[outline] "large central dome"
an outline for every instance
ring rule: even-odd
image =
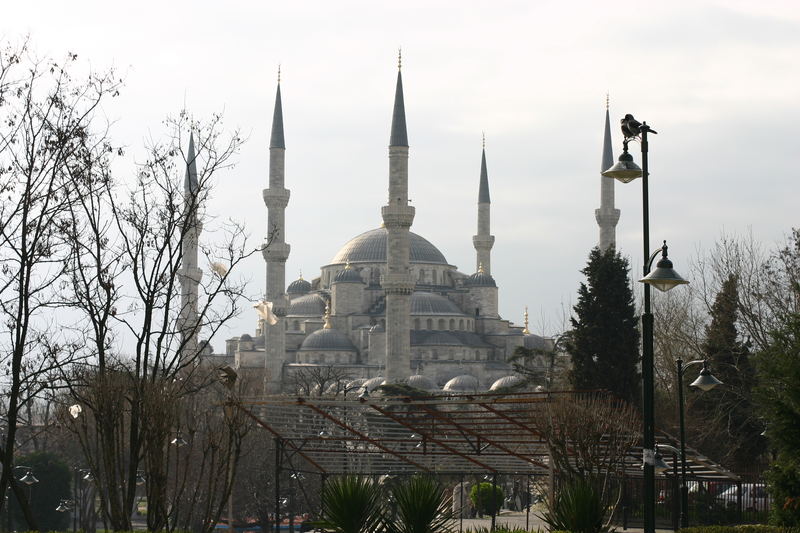
[[[387,238],[388,232],[385,228],[381,227],[361,234],[347,242],[331,260],[331,264],[358,263],[386,263]],[[444,256],[434,245],[424,238],[410,231],[410,263],[430,263],[448,265],[447,261]]]

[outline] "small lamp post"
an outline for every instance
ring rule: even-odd
[[[683,529],[689,526],[688,513],[688,496],[687,471],[685,445],[685,429],[683,379],[686,368],[699,364],[703,365],[702,369],[697,378],[689,385],[706,392],[723,383],[713,376],[709,370],[707,360],[694,360],[686,363],[680,358],[676,360],[677,372],[678,402],[680,442],[681,477],[680,497],[680,524]]]

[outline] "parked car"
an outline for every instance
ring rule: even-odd
[[[766,486],[762,483],[742,483],[742,509],[748,511],[765,511],[769,509],[772,502],[771,498],[767,491]],[[736,507],[738,499],[738,486],[734,485],[718,495],[715,500],[729,507]]]

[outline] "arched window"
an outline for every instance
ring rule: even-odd
[[[435,285],[437,284],[437,273],[439,273],[435,270],[432,270],[432,284]]]
[[[335,354],[334,358],[334,362],[338,364],[339,362],[340,364],[340,356],[339,354]]]
[[[415,318],[414,321],[414,328],[415,330],[419,330],[420,328],[420,320],[419,318]]]
[[[418,280],[420,283],[424,283],[425,279],[425,270],[423,269],[419,269],[418,276]]]
[[[475,352],[475,359],[476,361],[480,360],[480,352],[481,351],[477,350]]]
[[[455,319],[450,319],[449,324],[449,330],[451,330],[451,331],[455,329]]]
[[[432,352],[432,359],[434,360],[438,360],[438,358],[439,358],[437,349],[433,349]]]
[[[443,319],[439,319],[438,322],[438,329],[441,330],[445,330],[445,320]]]
[[[300,329],[300,324],[298,320],[295,320],[293,323],[293,328],[295,331],[299,331]]]
[[[426,326],[427,330],[433,330],[433,320],[430,318],[429,317],[426,321]]]
[[[465,320],[461,319],[459,321],[459,330],[464,330],[464,321]]]

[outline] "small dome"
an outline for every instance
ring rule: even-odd
[[[508,375],[510,376],[505,376],[498,379],[493,383],[489,389],[489,391],[496,391],[502,389],[506,389],[519,386],[523,384],[524,380],[519,376],[513,375]]]
[[[417,374],[418,375],[413,375],[408,378],[407,383],[410,387],[426,391],[435,391],[440,390],[433,380],[426,376]]]
[[[492,276],[482,271],[480,271],[473,274],[466,279],[464,283],[466,286],[477,287],[497,287],[496,282]]]
[[[358,263],[386,263],[386,257],[388,229],[381,227],[361,234],[348,241],[331,260],[331,264]],[[409,252],[409,262],[414,263],[430,263],[448,265],[447,261],[441,252],[431,243],[424,238],[412,232],[409,232],[410,247]]]
[[[362,383],[361,388],[366,389],[370,392],[372,391],[384,383],[385,378],[381,376],[377,376],[367,380]]]
[[[417,291],[412,293],[411,300],[411,315],[455,315],[464,316],[464,313],[460,310],[456,304],[447,298],[438,294],[427,292]]]
[[[289,316],[298,316],[321,317],[325,311],[326,302],[324,298],[317,293],[309,293],[291,300],[287,314]]]
[[[307,294],[311,289],[311,283],[301,277],[300,278],[290,283],[288,287],[286,292],[291,295],[300,294]]]
[[[250,342],[253,340],[251,336],[250,335],[245,333],[240,336],[239,339],[240,342],[244,341],[246,342]]]
[[[453,378],[447,382],[443,388],[444,391],[451,392],[477,392],[478,386],[478,379],[470,375],[461,375]]]
[[[336,274],[334,278],[333,283],[363,283],[362,278],[358,271],[349,267],[349,264],[346,268],[340,271]]]
[[[348,337],[343,333],[335,329],[327,329],[323,328],[315,331],[305,338],[298,350],[299,351],[350,351],[355,352],[356,348]]]

